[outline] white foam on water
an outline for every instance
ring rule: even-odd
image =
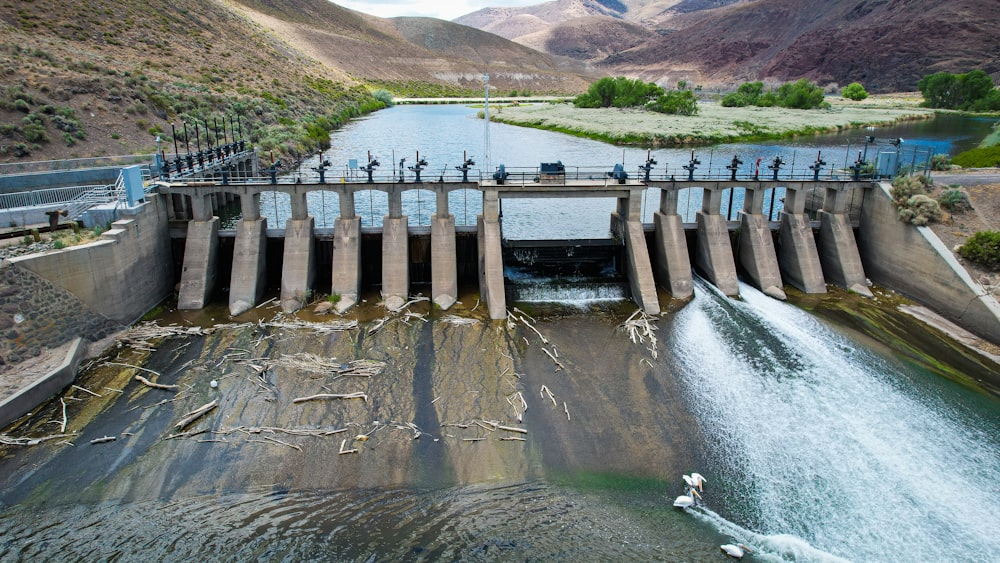
[[[741,284],[742,301],[724,298],[703,282],[698,284],[694,301],[678,313],[671,338],[686,399],[700,421],[716,466],[702,471],[715,487],[726,486],[724,501],[715,507],[769,540],[765,545],[786,544],[775,552],[780,555],[800,541],[809,547],[791,559],[824,561],[828,555],[866,561],[921,560],[973,561],[1000,550],[1000,481],[1000,434],[995,413],[976,413],[951,398],[925,396],[908,385],[900,367],[836,333],[808,313]]]

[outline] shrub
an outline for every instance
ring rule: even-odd
[[[777,89],[776,93],[778,100],[778,104],[782,107],[797,109],[812,109],[821,107],[824,103],[824,93],[822,88],[807,79],[803,78],[793,83],[787,83],[783,84]]]
[[[49,140],[45,130],[45,127],[36,123],[32,123],[29,125],[25,125],[22,130],[24,136],[27,141],[33,143],[48,142]]]
[[[851,100],[858,101],[866,99],[869,94],[859,82],[854,82],[843,88],[841,92],[841,96]]]
[[[392,107],[394,104],[394,98],[392,94],[387,90],[383,89],[377,89],[371,94],[375,99],[381,101],[387,107]]]
[[[676,90],[667,92],[661,95],[654,101],[646,105],[647,109],[661,113],[687,115],[693,115],[697,114],[698,110],[697,102],[693,94],[690,90]]]
[[[995,269],[1000,268],[1000,231],[981,231],[976,233],[968,239],[966,243],[959,248],[958,253],[964,258],[988,268]]]
[[[917,226],[922,226],[941,219],[941,209],[939,203],[926,195],[926,188],[932,184],[931,180],[921,175],[916,176],[898,176],[894,179],[891,195],[898,208],[898,217],[901,221],[913,224]]]
[[[989,147],[972,149],[961,153],[951,159],[952,164],[967,168],[1000,167],[1000,145],[997,145]]]
[[[947,189],[938,198],[938,202],[941,207],[952,213],[962,213],[972,209],[971,202],[966,192],[957,189]]]
[[[614,78],[604,77],[591,85],[587,92],[578,96],[574,101],[574,106],[582,108],[633,107],[640,107],[654,101],[660,96],[664,94],[664,90],[652,83],[644,83],[640,80],[621,77]]]
[[[911,223],[916,226],[924,226],[931,222],[935,222],[941,220],[941,210],[937,201],[923,194],[919,194],[910,198],[907,202],[907,206],[899,209],[898,215],[900,220]]]
[[[951,160],[949,156],[945,154],[936,154],[932,157],[931,164],[931,169],[934,171],[945,171],[950,170],[951,166]]]
[[[66,242],[62,239],[61,238],[56,240],[53,243],[53,248],[58,250],[61,249],[65,248],[67,246]]]

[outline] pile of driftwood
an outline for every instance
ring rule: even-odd
[[[618,327],[627,333],[632,342],[646,345],[653,359],[657,359],[658,353],[656,348],[657,340],[655,332],[657,327],[650,322],[652,318],[644,313],[641,309],[638,309],[625,321]]]
[[[386,366],[385,362],[361,359],[344,362],[333,358],[326,358],[310,353],[299,353],[301,354],[282,355],[276,358],[248,358],[239,360],[239,363],[244,363],[258,372],[269,370],[275,368],[283,368],[297,372],[305,372],[342,377],[372,377],[380,374]]]
[[[512,311],[508,311],[507,316],[507,326],[509,330],[514,330],[519,322],[536,334],[542,344],[541,349],[554,363],[555,371],[560,371],[565,369],[565,365],[560,361],[558,351],[555,345],[550,343],[549,339],[537,329],[534,325],[537,321],[516,307]],[[522,337],[526,346],[530,346],[530,342],[526,337]],[[551,346],[551,352],[546,346]]]
[[[154,321],[148,321],[140,323],[130,328],[117,338],[120,345],[126,345],[139,350],[156,350],[153,341],[176,337],[202,336],[214,333],[219,330],[248,328],[305,330],[321,334],[325,334],[355,329],[359,326],[357,320],[336,320],[318,323],[305,321],[279,313],[270,321],[266,321],[239,323],[221,323],[209,327],[168,325],[160,325]]]

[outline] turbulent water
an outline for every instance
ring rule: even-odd
[[[713,514],[706,518],[768,554],[787,559],[824,561],[839,557],[860,561],[982,561],[985,554],[1000,552],[998,509],[1000,502],[1000,419],[995,401],[983,403],[940,382],[920,382],[909,369],[852,342],[800,309],[768,298],[747,286],[740,286],[744,301],[726,300],[701,283],[693,303],[678,313],[670,344],[681,366],[677,372],[688,404],[705,430],[713,474],[725,491],[724,519]]]
[[[177,395],[132,382],[132,371],[116,365],[92,368],[77,383],[103,395],[66,392],[71,446],[53,441],[29,449],[6,448],[0,457],[0,560],[82,559],[87,560],[512,560],[537,559],[713,561],[721,543],[743,542],[756,549],[751,559],[770,561],[977,561],[1000,547],[995,531],[1000,510],[1000,410],[995,399],[899,362],[796,307],[770,299],[743,285],[741,300],[728,299],[699,282],[694,300],[657,322],[659,340],[634,341],[618,326],[634,309],[627,301],[586,311],[520,303],[536,320],[488,323],[469,298],[450,313],[471,323],[414,306],[428,318],[395,316],[382,324],[378,307],[361,307],[361,327],[329,333],[281,325],[290,320],[264,308],[205,335],[163,341],[144,363],[164,383],[180,385]],[[378,376],[346,378],[288,362],[316,357],[337,363],[362,359],[387,362]],[[704,506],[682,512],[669,502],[684,489],[679,475],[693,470],[708,477]],[[51,434],[62,409],[55,401],[7,432],[17,436]],[[189,429],[208,432],[168,439],[181,415],[215,397],[221,406]],[[326,392],[365,392],[367,400],[293,403],[291,398]],[[174,313],[162,321],[212,325],[223,307],[192,314]],[[528,430],[522,436],[488,429],[475,421],[497,421]],[[128,364],[144,356],[126,346],[105,360]],[[268,427],[337,433],[321,436],[272,432]],[[261,373],[247,365],[265,359],[277,362]],[[117,436],[115,443],[89,444],[101,436]],[[300,312],[303,320],[325,321]]]

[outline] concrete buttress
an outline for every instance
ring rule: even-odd
[[[195,220],[188,223],[183,264],[178,300],[178,309],[187,310],[203,308],[215,286],[216,276],[216,264],[219,244],[218,240],[219,220],[217,216],[207,220]]]
[[[266,271],[266,237],[267,221],[265,217],[254,220],[241,219],[237,225],[229,295],[229,306],[230,314],[235,316],[252,308],[257,304],[265,289]]]
[[[314,219],[311,215],[303,219],[287,219],[285,234],[280,295],[281,306],[284,312],[295,312],[306,304],[312,288],[315,273],[313,257],[315,244],[313,235],[314,231]]]

